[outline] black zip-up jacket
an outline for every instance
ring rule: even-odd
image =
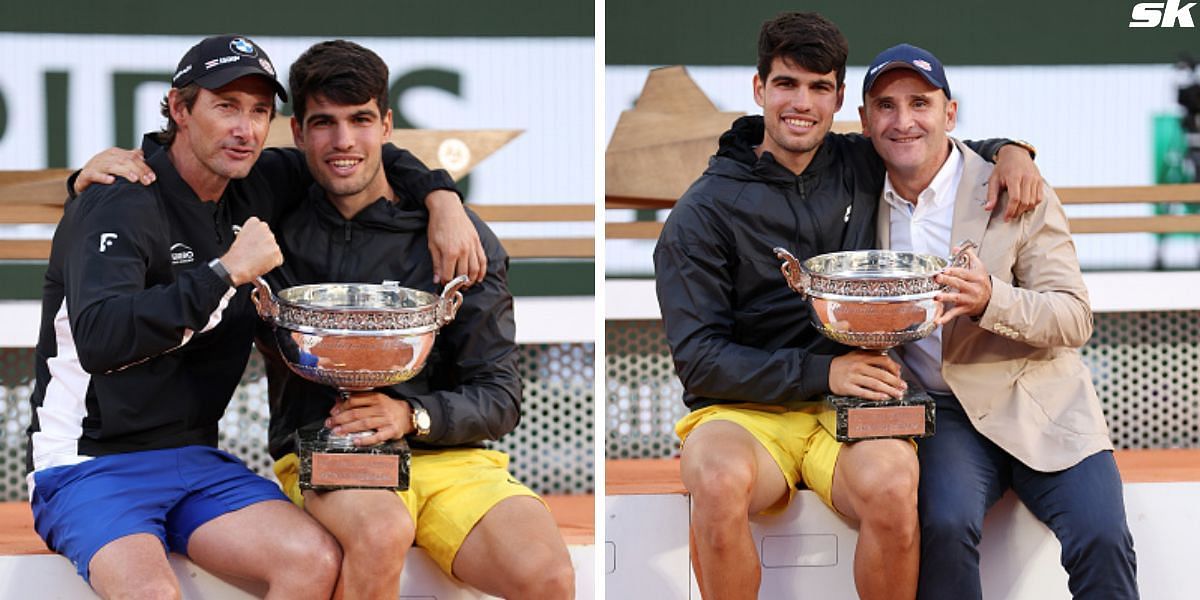
[[[433,425],[428,436],[406,438],[415,448],[481,445],[484,440],[496,440],[513,429],[518,423],[522,388],[519,372],[512,298],[507,286],[508,255],[490,229],[473,213],[468,211],[483,244],[488,261],[485,279],[464,292],[464,300],[454,321],[440,330],[424,369],[410,381],[377,390],[428,410]],[[400,198],[396,204],[381,198],[347,221],[325,197],[324,190],[314,183],[302,205],[283,220],[278,237],[287,261],[266,277],[276,291],[297,285],[327,282],[379,283],[389,280],[438,295],[442,287],[433,284],[432,262],[426,232],[428,217],[413,198],[397,191]],[[260,329],[259,346],[267,357],[271,414],[269,452],[277,459],[295,450],[290,434],[302,427],[320,427],[335,402],[336,392],[332,388],[311,383],[291,373],[275,351],[273,337]]]
[[[822,253],[874,248],[876,212],[886,170],[867,137],[829,133],[803,173],[796,175],[778,163],[768,151],[757,157],[755,149],[765,137],[762,116],[740,117],[720,139],[719,149],[703,175],[688,189],[670,213],[654,251],[656,286],[667,339],[684,391],[684,403],[693,410],[718,403],[750,402],[782,404],[808,400],[827,391],[831,359],[850,350],[823,337],[810,322],[810,306],[785,284],[773,247],[783,247],[802,260]],[[967,143],[984,157],[991,157],[1007,140]]]
[[[230,181],[218,202],[202,202],[174,168],[166,151],[149,135],[142,146],[158,181],[148,187],[121,180],[110,186],[91,186],[82,196],[69,200],[55,234],[44,286],[41,328],[36,353],[36,384],[31,399],[33,417],[28,430],[27,469],[32,470],[76,463],[89,457],[198,444],[216,446],[218,423],[245,368],[257,319],[249,301],[249,285],[233,290],[206,263],[226,253],[239,226],[252,215],[273,224],[301,197],[311,182],[301,154],[295,150],[267,149],[245,179]],[[389,146],[384,160],[419,197],[438,187],[453,187],[448,175],[429,171],[409,154]]]

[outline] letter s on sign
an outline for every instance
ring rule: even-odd
[[[1133,6],[1131,16],[1131,20],[1127,26],[1131,28],[1151,28],[1156,27],[1160,24],[1162,16],[1162,9],[1166,3],[1156,2],[1150,2],[1148,3],[1139,3]]]

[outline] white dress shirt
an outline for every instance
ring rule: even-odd
[[[928,187],[919,194],[915,205],[897,194],[889,176],[885,178],[883,200],[890,205],[890,246],[892,250],[924,253],[949,258],[956,193],[963,173],[964,161],[961,152],[951,143],[949,156]],[[941,375],[942,349],[942,329],[940,325],[926,338],[905,345],[897,349],[901,362],[927,390],[950,393],[950,388]]]

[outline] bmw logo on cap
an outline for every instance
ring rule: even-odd
[[[236,53],[248,56],[257,56],[257,49],[251,42],[242,37],[235,37],[230,43],[230,49]]]

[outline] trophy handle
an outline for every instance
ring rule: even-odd
[[[437,320],[439,327],[446,325],[453,321],[459,308],[464,300],[460,289],[466,284],[469,279],[468,275],[460,275],[446,284],[442,292],[438,303],[437,312]]]
[[[808,295],[807,290],[810,284],[810,277],[804,273],[798,260],[789,252],[781,247],[775,247],[774,251],[777,257],[784,261],[781,265],[781,271],[789,287],[801,295],[803,299],[808,300]]]
[[[979,246],[970,239],[963,239],[958,245],[959,251],[951,257],[949,267],[967,268],[969,265],[969,259],[966,253],[969,250],[978,250]]]
[[[251,298],[260,316],[260,317],[273,323],[277,320],[279,311],[278,300],[274,294],[265,279],[260,276],[253,280],[254,289],[251,293]]]

